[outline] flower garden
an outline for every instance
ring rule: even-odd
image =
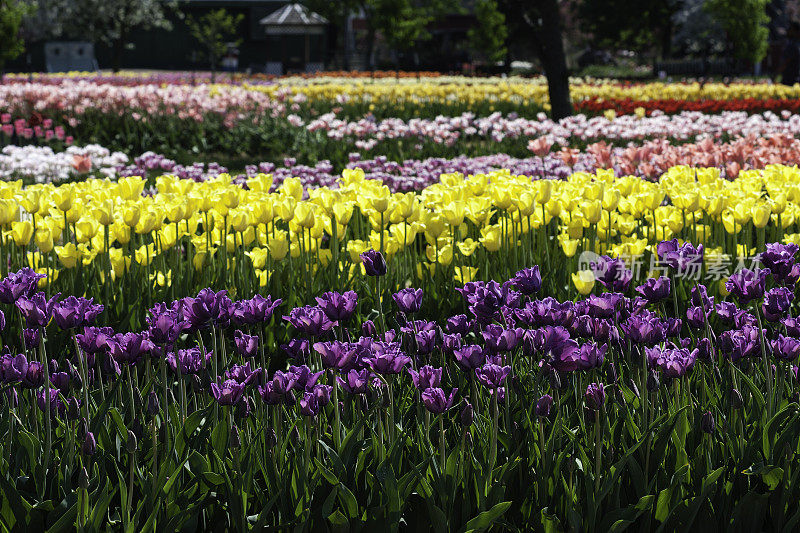
[[[800,273],[800,88],[753,82],[625,84],[608,80],[571,80],[575,116],[557,121],[548,117],[547,85],[537,78],[473,78],[408,74],[211,80],[188,74],[75,75],[10,76],[0,87],[0,345],[0,526],[4,530],[284,530],[589,531],[721,529],[793,531],[800,522],[797,456],[800,452],[800,323],[794,298]]]

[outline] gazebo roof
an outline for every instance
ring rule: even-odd
[[[264,26],[267,34],[271,35],[294,34],[320,34],[328,23],[327,19],[316,13],[310,11],[305,7],[298,3],[291,3],[277,10],[266,17],[262,18],[259,23]]]

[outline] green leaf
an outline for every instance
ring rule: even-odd
[[[464,527],[464,531],[470,531],[479,532],[484,531],[493,525],[495,521],[503,515],[510,506],[512,502],[506,501],[497,504],[487,511],[481,513],[473,519],[469,520]]]
[[[47,533],[64,533],[68,531],[74,531],[76,524],[78,509],[77,499],[74,504],[47,530]]]
[[[212,437],[211,439],[213,448],[220,457],[225,457],[228,443],[229,432],[227,424],[222,423],[217,425],[212,432]]]
[[[208,471],[202,473],[202,479],[212,487],[221,485],[225,483],[225,478],[221,475],[217,473]]]
[[[784,474],[784,470],[779,467],[764,467],[761,472],[761,477],[764,482],[769,488],[770,492],[776,489],[783,479]]]
[[[359,514],[359,507],[355,496],[344,484],[340,483],[339,486],[338,497],[343,506],[344,506],[348,516],[352,519],[357,518]]]
[[[328,516],[327,519],[331,525],[332,531],[337,532],[349,532],[349,523],[347,519],[341,511],[338,509]]]
[[[334,473],[327,468],[316,458],[314,458],[314,462],[317,469],[320,473],[331,485],[335,485],[339,484],[339,480]]]

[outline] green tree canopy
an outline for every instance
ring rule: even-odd
[[[706,0],[705,9],[724,29],[733,47],[734,55],[738,58],[753,64],[760,62],[766,55],[768,32],[767,24],[769,20],[766,11],[768,0]]]
[[[468,35],[471,45],[474,49],[485,56],[488,61],[493,62],[501,61],[505,56],[507,51],[505,45],[508,34],[505,16],[500,10],[496,0],[477,0],[475,7],[475,16],[479,24],[468,31]]]

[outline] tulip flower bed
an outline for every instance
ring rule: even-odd
[[[800,494],[793,458],[800,452],[797,384],[800,326],[792,315],[794,288],[800,274],[796,245],[772,244],[759,256],[764,269],[737,271],[725,284],[731,298],[717,300],[704,285],[685,277],[689,265],[703,266],[703,246],[661,241],[655,250],[667,273],[631,289],[632,274],[619,259],[601,258],[593,265],[604,288],[583,299],[559,301],[547,294],[539,266],[520,270],[505,282],[469,282],[458,290],[459,311],[452,315],[427,302],[423,289],[389,290],[386,281],[393,268],[375,249],[360,255],[367,277],[360,291],[325,291],[295,307],[262,294],[234,299],[206,287],[194,296],[152,305],[141,329],[94,326],[109,309],[87,298],[49,296],[36,288],[48,280],[26,268],[0,280],[5,353],[0,358],[3,404],[0,413],[0,522],[6,530],[125,530],[400,529],[424,530],[553,529],[587,530],[712,528],[793,530],[800,520],[795,501]]]
[[[156,302],[196,294],[201,287],[226,287],[233,296],[266,291],[294,306],[327,289],[346,290],[357,288],[364,282],[360,253],[373,248],[384,254],[392,268],[383,285],[395,291],[411,283],[423,289],[427,305],[437,305],[443,312],[457,308],[454,289],[470,281],[506,278],[527,264],[542,264],[546,293],[563,300],[591,291],[595,280],[586,274],[593,253],[627,258],[638,280],[659,267],[653,257],[655,243],[673,238],[704,244],[708,269],[698,273],[721,296],[718,280],[728,275],[741,258],[750,259],[769,241],[800,242],[797,219],[800,169],[771,165],[762,170],[741,171],[735,180],[724,179],[716,168],[673,167],[655,183],[634,176],[616,177],[612,171],[576,172],[565,180],[533,179],[503,171],[474,175],[444,174],[437,183],[417,193],[393,193],[378,180],[366,180],[362,169],[345,170],[336,188],[304,188],[299,178],[286,178],[274,193],[271,175],[259,174],[238,185],[227,175],[201,182],[160,175],[145,192],[146,180],[138,177],[23,187],[19,181],[0,185],[0,250],[9,257],[0,270],[28,267],[48,276],[41,286],[48,292],[82,295],[102,300],[107,307],[102,324],[134,329],[141,326],[146,310]]]
[[[309,165],[327,159],[340,169],[347,163],[348,153],[355,151],[402,160],[411,156],[453,158],[465,154],[476,156],[504,153],[523,158],[526,141],[544,138],[562,148],[583,148],[588,144],[602,141],[618,145],[666,138],[673,143],[693,142],[709,138],[725,142],[752,135],[799,135],[800,117],[789,110],[799,100],[789,87],[739,83],[726,86],[682,84],[625,85],[575,82],[575,101],[578,107],[592,94],[602,93],[609,102],[635,91],[643,105],[635,107],[633,114],[618,116],[613,109],[602,108],[606,116],[579,115],[559,121],[549,120],[537,95],[547,88],[538,80],[514,79],[504,85],[500,80],[444,77],[421,80],[404,78],[389,80],[289,79],[266,85],[151,83],[144,77],[141,84],[119,85],[99,79],[62,79],[56,84],[41,82],[0,84],[1,144],[47,144],[58,149],[67,144],[96,144],[131,155],[154,151],[188,164],[200,157],[209,160],[222,155],[239,160],[278,160],[290,155]],[[782,112],[751,113],[759,108],[706,113],[666,106],[670,114],[658,109],[657,90],[693,105],[714,101],[727,105],[745,98]],[[473,96],[455,98],[462,89]],[[786,100],[787,107],[774,104]]]

